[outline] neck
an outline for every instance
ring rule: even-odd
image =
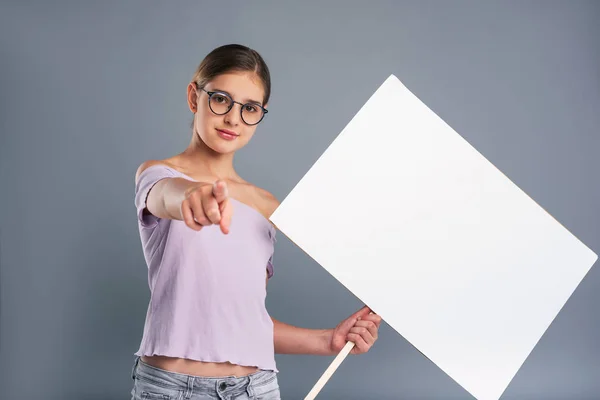
[[[217,179],[234,180],[240,179],[233,166],[234,153],[223,154],[215,152],[202,141],[195,132],[187,148],[182,154],[189,162],[189,169],[199,175],[211,175]]]

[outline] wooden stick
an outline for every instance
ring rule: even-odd
[[[346,357],[351,351],[355,345],[353,342],[347,342],[343,349],[341,350],[317,382],[312,389],[304,399],[305,400],[314,400],[317,395],[339,366]]]

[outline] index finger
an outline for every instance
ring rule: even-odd
[[[225,234],[229,234],[229,227],[231,220],[233,212],[233,208],[230,201],[226,198],[220,205],[221,216],[220,225],[221,231]]]

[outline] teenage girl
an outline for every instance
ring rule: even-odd
[[[273,252],[276,229],[268,219],[279,203],[269,192],[244,180],[233,168],[234,154],[249,142],[267,111],[271,85],[269,71],[263,59],[256,51],[240,45],[225,45],[212,50],[199,65],[187,90],[188,106],[193,115],[193,133],[189,146],[181,153],[163,160],[150,160],[141,164],[136,174],[135,198],[140,236],[148,271],[148,281],[151,295],[140,345],[133,369],[132,399],[280,399],[274,353],[336,355],[349,340],[355,343],[353,355],[367,352],[377,339],[381,318],[365,306],[332,329],[315,330],[296,327],[271,318],[265,307],[266,285],[273,272]]]

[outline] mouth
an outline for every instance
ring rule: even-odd
[[[220,137],[226,140],[233,140],[239,136],[240,135],[232,131],[224,129],[217,129],[217,131]]]

